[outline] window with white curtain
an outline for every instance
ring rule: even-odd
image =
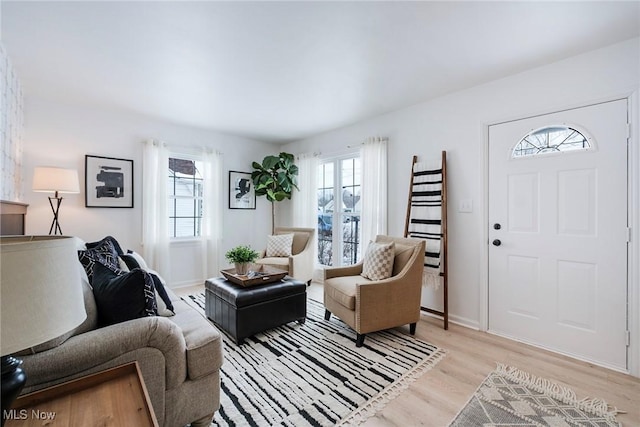
[[[171,156],[169,160],[168,169],[168,195],[169,237],[174,238],[200,237],[202,233],[203,203],[203,162],[199,160],[181,158]]]
[[[318,262],[322,265],[332,266],[349,265],[357,262],[361,249],[360,239],[361,233],[361,168],[360,155],[352,154],[344,157],[322,160],[318,168],[317,186],[318,204],[318,222],[317,226],[318,240]]]

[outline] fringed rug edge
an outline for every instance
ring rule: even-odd
[[[498,374],[524,386],[545,394],[566,404],[578,406],[578,408],[597,416],[601,416],[611,423],[620,425],[615,415],[626,412],[611,406],[602,399],[585,397],[585,398],[578,400],[574,391],[568,387],[563,386],[548,379],[536,376],[513,366],[506,365],[501,363],[496,363],[496,368],[493,372],[488,373],[461,408],[451,420],[447,426],[451,426],[464,410],[472,401],[486,380],[493,374]]]
[[[414,382],[433,367],[444,358],[446,354],[446,350],[437,347],[434,352],[391,384],[370,399],[361,406],[357,408],[339,422],[336,426],[357,426],[363,423],[370,418],[383,409],[392,401],[396,398]]]
[[[582,410],[604,418],[611,422],[617,422],[615,415],[623,412],[614,407],[612,408],[604,399],[586,397],[579,400],[573,390],[569,388],[556,383],[548,379],[536,376],[527,372],[523,371],[518,368],[498,363],[495,372],[500,374],[511,380],[541,393],[544,393],[566,404],[575,406]]]

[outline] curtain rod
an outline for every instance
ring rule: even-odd
[[[300,153],[295,156],[297,160],[301,158],[301,156],[307,156],[311,155],[313,157],[319,157],[323,153],[315,151],[314,152],[308,153]]]
[[[140,142],[146,144],[151,144],[155,146],[162,146],[170,150],[179,151],[181,150],[186,151],[190,151],[190,153],[182,152],[184,153],[178,153],[176,154],[191,155],[198,155],[197,151],[203,151],[210,154],[214,153],[220,155],[224,155],[224,152],[212,147],[201,145],[178,145],[170,144],[162,140],[150,138]]]
[[[366,144],[369,141],[365,141],[354,145],[347,145],[347,148],[355,148]],[[384,137],[385,138],[379,137],[374,137],[370,139],[374,139],[374,138],[378,141],[382,142],[383,141],[388,141],[388,138]]]

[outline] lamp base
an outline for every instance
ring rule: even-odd
[[[1,425],[4,426],[5,422],[5,417],[9,416],[12,403],[19,395],[26,382],[26,375],[20,366],[22,364],[22,360],[9,356],[2,356],[1,361],[1,402],[2,416]]]
[[[53,220],[49,231],[49,235],[53,234],[57,235],[59,231],[60,235],[63,235],[59,222],[59,211],[62,200],[62,197],[58,197],[58,193],[56,190],[55,197],[48,197],[53,214]],[[55,206],[54,205],[54,200],[56,201]]]

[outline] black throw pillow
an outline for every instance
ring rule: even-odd
[[[167,293],[160,277],[153,273],[149,273],[152,277],[155,289],[162,300],[165,304],[168,310],[175,312],[175,311],[170,298]]]
[[[121,254],[120,257],[124,262],[130,270],[132,270],[136,268],[141,268],[138,262],[133,255],[132,255],[128,253],[126,254]]]
[[[87,244],[87,250],[79,250],[78,253],[79,260],[83,266],[87,275],[90,284],[93,285],[94,266],[96,262],[103,264],[116,272],[119,268],[119,264],[117,248],[114,244],[115,239],[109,236],[108,236],[100,241]]]
[[[155,289],[162,300],[165,304],[168,310],[175,312],[174,308],[170,299],[165,289],[164,282],[156,272],[147,268],[141,266],[138,260],[134,254],[134,251],[128,250],[126,254],[120,254],[120,257],[131,271],[136,268],[140,268],[150,273],[153,279]],[[146,262],[142,261],[146,267]]]
[[[140,269],[136,269],[126,273],[120,274],[99,262],[95,262],[93,276],[93,291],[96,302],[100,326],[106,326],[138,318],[157,315],[157,307],[155,297],[153,280],[150,274]]]

